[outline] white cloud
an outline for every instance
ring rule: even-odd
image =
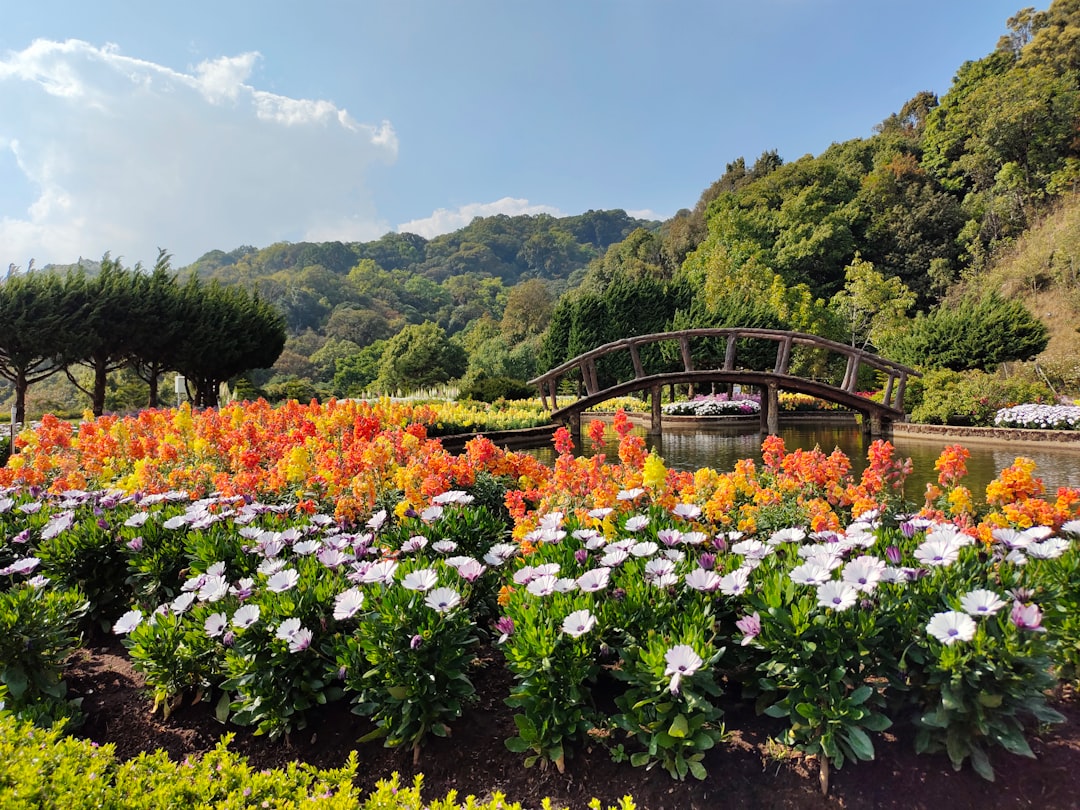
[[[257,89],[249,82],[259,54],[250,53],[203,62],[187,73],[120,54],[115,46],[96,47],[85,42],[37,40],[24,50],[0,57],[0,150],[9,150],[32,193],[30,205],[3,203],[0,212],[0,264],[70,262],[81,256],[95,259],[107,251],[129,263],[153,263],[159,245],[171,250],[176,265],[188,263],[207,250],[303,239],[370,240],[389,229],[378,219],[364,173],[373,162],[393,163],[397,155],[397,138],[390,123],[362,124],[328,101],[289,98]]]
[[[626,212],[628,216],[638,219],[647,220],[665,221],[671,217],[657,213],[650,209],[641,209],[639,210],[627,210]]]
[[[397,231],[403,233],[413,233],[428,239],[459,229],[469,224],[474,218],[504,214],[512,216],[521,215],[549,214],[558,217],[566,216],[558,209],[551,206],[530,204],[528,200],[505,197],[492,203],[470,203],[454,210],[439,208],[430,217],[410,221],[399,225]]]

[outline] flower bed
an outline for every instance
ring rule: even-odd
[[[725,394],[700,396],[691,400],[681,401],[665,404],[662,408],[663,413],[667,415],[710,416],[739,415],[752,415],[760,413],[761,408],[759,398],[746,395],[740,395],[730,398]]]
[[[990,779],[995,748],[1026,755],[1028,722],[1054,722],[1044,691],[1058,678],[1073,679],[1080,660],[1079,492],[1066,489],[1047,499],[1029,461],[1019,459],[988,486],[983,505],[963,486],[965,450],[949,447],[938,461],[939,478],[918,510],[897,501],[909,465],[884,441],[871,445],[868,470],[854,478],[844,454],[787,450],[776,436],[765,441],[762,466],[744,460],[732,471],[669,471],[618,414],[619,462],[574,456],[567,432],[560,432],[554,466],[535,465],[478,439],[453,458],[403,425],[370,425],[370,437],[345,447],[339,414],[319,414],[277,455],[296,464],[295,447],[304,447],[309,475],[321,477],[321,496],[309,477],[287,478],[275,493],[258,478],[260,497],[223,486],[217,491],[75,490],[66,485],[80,462],[85,477],[118,423],[83,427],[76,445],[48,432],[27,443],[32,463],[5,472],[43,478],[0,492],[0,618],[32,643],[14,645],[1,656],[8,709],[41,720],[72,713],[57,667],[83,614],[121,635],[163,714],[184,702],[203,702],[222,719],[276,737],[303,726],[312,706],[346,699],[387,744],[419,751],[430,735],[445,735],[469,710],[478,642],[494,642],[515,681],[509,695],[518,733],[505,742],[528,765],[547,762],[562,770],[585,745],[598,745],[642,768],[659,765],[677,779],[705,777],[704,755],[723,735],[722,700],[748,699],[783,723],[781,742],[818,757],[822,770],[873,757],[875,736],[901,719],[918,725],[920,751],[941,751]],[[228,458],[205,445],[178,448],[170,474],[182,469],[179,459]],[[182,477],[231,483],[211,467]],[[283,439],[250,433],[249,442],[277,448]],[[332,476],[319,473],[343,453],[349,460]],[[598,693],[614,696],[614,709],[601,711]],[[596,421],[588,434],[597,443],[606,428]]]
[[[1067,405],[1024,404],[997,410],[994,419],[994,425],[1001,427],[1052,430],[1076,430],[1080,425],[1080,406]]]

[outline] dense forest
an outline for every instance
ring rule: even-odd
[[[1080,0],[1055,0],[1047,10],[1023,9],[1003,24],[1004,34],[988,56],[962,64],[944,96],[918,91],[867,136],[835,143],[822,153],[789,161],[767,147],[756,159],[734,158],[694,205],[664,222],[640,222],[619,211],[592,211],[573,217],[530,216],[478,218],[465,228],[430,240],[409,233],[390,233],[371,243],[287,243],[207,253],[177,277],[246,290],[281,314],[288,332],[274,365],[233,379],[234,392],[278,399],[403,392],[451,383],[460,388],[515,393],[528,378],[584,350],[625,335],[692,326],[746,325],[798,329],[869,348],[928,371],[927,388],[985,384],[984,377],[1021,374],[1017,361],[1041,360],[1031,373],[1053,394],[1076,393],[1075,324],[1080,305],[1077,197],[1080,178]],[[130,371],[112,377],[109,408],[137,407],[145,399]],[[56,386],[40,385],[36,406],[48,407],[64,396]]]

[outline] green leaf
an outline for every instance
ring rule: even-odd
[[[687,763],[691,774],[698,780],[704,780],[707,776],[706,770],[700,761],[692,760]]]
[[[980,692],[977,699],[980,705],[989,708],[997,708],[1001,706],[1003,701],[1003,695],[999,694],[989,694],[984,692]]]
[[[857,759],[865,761],[873,760],[875,755],[873,743],[870,738],[861,728],[855,727],[849,727],[845,729],[845,738],[852,752]]]
[[[994,735],[996,740],[1007,750],[1011,753],[1022,756],[1034,759],[1035,756],[1024,736],[1020,730],[1014,728],[1003,731],[999,731]]]
[[[797,713],[808,720],[813,721],[820,717],[820,710],[815,706],[807,702],[800,702],[795,708]]]
[[[362,743],[371,741],[385,737],[389,733],[389,729],[381,727],[378,727],[362,737],[357,741]]]
[[[789,711],[781,704],[777,703],[765,708],[763,713],[774,718],[784,718],[789,715]]]
[[[925,725],[937,728],[947,728],[949,724],[948,713],[942,709],[940,709],[924,714],[919,721]]]
[[[852,692],[849,698],[850,703],[854,705],[860,705],[866,702],[873,693],[872,687],[868,685],[863,685]]]
[[[401,701],[406,699],[408,695],[408,689],[404,686],[393,686],[387,688],[387,692],[393,699]]]
[[[15,665],[4,670],[0,677],[0,681],[6,684],[12,697],[16,699],[20,698],[25,691],[28,685],[28,681],[24,670],[20,665]]]
[[[946,685],[942,685],[941,694],[942,705],[945,709],[953,711],[962,710],[963,706],[963,702],[959,697],[955,696],[952,690]]]
[[[970,752],[973,768],[978,775],[984,779],[991,782],[995,781],[995,775],[987,754],[981,748],[975,747],[971,747]]]
[[[871,713],[861,720],[861,724],[863,728],[870,731],[879,732],[883,731],[892,726],[892,720],[885,715],[880,713]]]
[[[522,738],[529,740],[536,740],[538,736],[536,726],[532,719],[526,715],[518,714],[513,718],[516,725]]]
[[[688,732],[688,726],[686,717],[682,714],[676,716],[668,730],[668,733],[671,737],[679,739],[686,737]]]
[[[526,751],[530,750],[530,745],[521,737],[513,737],[505,740],[505,745],[508,750],[515,753],[523,753]]]
[[[215,718],[221,723],[225,723],[228,719],[230,711],[230,705],[231,703],[229,694],[226,692],[221,695],[215,707]]]
[[[632,766],[637,767],[642,767],[648,764],[650,758],[647,752],[639,752],[632,755],[630,759]]]
[[[971,747],[969,742],[961,737],[959,733],[953,733],[954,729],[950,729],[950,731],[946,736],[946,750],[955,770],[960,770],[964,759],[970,752]]]

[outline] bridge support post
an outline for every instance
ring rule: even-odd
[[[779,435],[779,415],[778,386],[774,384],[767,385],[766,393],[769,405],[768,408],[767,428],[770,435]]]
[[[581,427],[581,413],[572,413],[567,418],[566,426],[570,432],[572,440],[575,446],[580,448],[582,445],[581,440],[582,436]]]
[[[778,386],[774,384],[769,384],[761,388],[760,431],[766,435],[779,435],[779,419]]]
[[[863,431],[871,437],[875,438],[888,437],[891,433],[891,421],[883,418],[881,414],[877,413],[872,413],[863,417]]]
[[[650,389],[651,411],[651,418],[649,431],[650,435],[660,435],[662,432],[662,386],[655,386]]]

